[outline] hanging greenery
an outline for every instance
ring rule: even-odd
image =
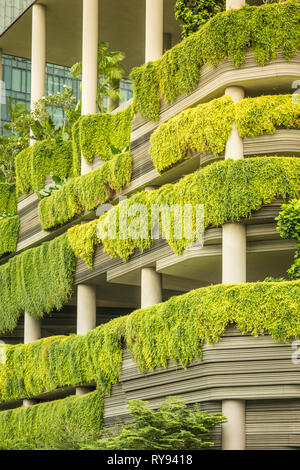
[[[214,67],[229,57],[237,68],[244,64],[246,52],[251,50],[257,63],[262,66],[276,57],[277,53],[281,52],[286,60],[291,59],[296,53],[300,44],[300,31],[299,27],[300,13],[300,3],[296,0],[290,0],[285,2],[259,6],[247,6],[241,9],[231,10],[218,14],[201,27],[198,32],[192,34],[167,52],[158,60],[133,69],[130,77],[133,83],[134,101],[134,109],[147,119],[157,121],[159,117],[161,100],[171,104],[179,95],[185,95],[190,93],[196,88],[201,74],[201,70],[204,64]]]
[[[38,209],[40,221],[43,230],[48,230],[54,227],[61,225],[82,214],[86,211],[91,211],[115,196],[116,191],[129,184],[132,172],[132,157],[129,151],[115,156],[110,160],[104,163],[101,167],[86,174],[72,179],[48,197],[41,200]]]
[[[133,109],[130,105],[126,109],[115,114],[107,113],[100,113],[93,115],[82,116],[73,128],[73,167],[78,169],[81,156],[81,154],[90,165],[96,156],[104,160],[109,160],[114,154],[111,149],[112,145],[121,151],[125,148],[129,147],[130,143],[131,122],[133,118]]]
[[[6,346],[6,363],[0,366],[0,397],[2,401],[31,398],[40,394],[46,390],[51,391],[64,386],[75,386],[95,382],[101,393],[110,393],[111,385],[118,382],[120,376],[122,363],[122,346],[128,348],[141,371],[154,370],[155,367],[167,367],[168,359],[181,364],[184,368],[196,359],[201,360],[203,343],[214,344],[219,342],[228,326],[234,324],[244,334],[249,333],[253,336],[270,334],[274,340],[287,342],[300,337],[299,307],[300,295],[300,281],[286,281],[282,282],[263,282],[229,285],[216,285],[195,290],[181,296],[173,297],[167,302],[136,311],[129,315],[118,318],[102,325],[82,336],[54,337],[46,338],[26,345]]]
[[[240,101],[235,105],[230,97],[225,96],[183,111],[165,123],[161,124],[153,133],[150,138],[150,152],[154,165],[158,172],[162,173],[175,164],[189,158],[196,152],[204,154],[211,153],[217,156],[224,151],[232,128],[232,121],[235,120],[241,138],[254,137],[265,133],[272,134],[279,128],[300,128],[300,104],[293,102],[291,94],[286,95],[274,95],[249,98]]]
[[[16,188],[15,184],[4,183],[0,183],[0,217],[13,216],[17,214],[17,207]]]
[[[27,194],[31,191],[35,191],[39,197],[39,191],[44,189],[46,177],[51,175],[63,181],[70,176],[72,164],[72,141],[67,141],[50,139],[43,141],[38,141],[32,146],[20,152],[16,158],[16,185],[18,195]]]
[[[11,253],[15,253],[17,249],[18,237],[19,239],[20,220],[18,214],[16,216],[0,219],[0,257],[6,254]]]
[[[191,34],[195,32],[212,17],[218,13],[225,10],[226,4],[226,0],[176,0],[175,7],[175,19],[180,21],[182,29],[182,37],[185,38]]]
[[[80,396],[72,396],[55,401],[0,412],[0,448],[4,450],[74,450],[74,444],[85,444],[94,440],[98,437],[102,429],[104,406],[103,395],[96,391],[94,392]],[[83,443],[80,439],[84,439]]]
[[[62,235],[49,242],[44,243],[38,247],[27,250],[20,254],[12,258],[5,264],[0,266],[0,332],[2,333],[14,330],[17,325],[20,315],[26,312],[36,318],[40,318],[56,309],[60,310],[64,304],[69,300],[73,290],[73,280],[75,268],[75,257],[68,241],[67,234]]]

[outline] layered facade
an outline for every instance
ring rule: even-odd
[[[299,366],[294,354],[299,333],[300,281],[288,279],[286,272],[293,262],[296,241],[279,237],[276,219],[283,203],[300,197],[299,123],[300,109],[296,83],[299,78],[299,31],[300,3],[294,0],[272,5],[247,5],[241,0],[227,0],[227,12],[221,13],[184,41],[178,42],[178,32],[170,16],[171,0],[146,0],[142,10],[135,4],[138,24],[144,23],[140,48],[128,37],[124,41],[133,89],[133,99],[110,113],[97,113],[97,46],[102,34],[102,15],[108,12],[105,1],[87,0],[74,2],[74,13],[80,12],[82,31],[78,31],[70,54],[75,58],[78,37],[82,38],[82,116],[73,128],[72,139],[56,146],[46,141],[34,142],[16,157],[16,185],[2,185],[2,213],[10,215],[0,220],[1,245],[0,326],[6,359],[0,367],[0,440],[18,439],[19,423],[34,422],[35,440],[45,439],[52,419],[58,424],[72,414],[72,425],[90,429],[98,436],[102,426],[128,419],[127,401],[133,399],[147,400],[154,409],[166,396],[178,395],[190,404],[199,403],[207,412],[223,411],[228,420],[213,436],[217,449],[299,448],[300,419]],[[45,93],[45,63],[54,52],[47,38],[53,36],[51,17],[64,6],[36,2],[19,21],[32,21],[31,57],[32,61],[31,105]],[[69,178],[65,186],[43,199],[40,194],[54,176]],[[0,42],[4,53],[9,30]],[[124,20],[124,32],[132,27],[129,19]],[[169,226],[166,222],[166,206],[170,210]],[[60,61],[67,51],[57,51]],[[182,230],[189,219],[189,233]],[[65,49],[71,46],[66,35]]]

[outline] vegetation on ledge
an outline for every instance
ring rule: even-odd
[[[42,450],[46,449],[53,450],[79,450],[81,444],[86,444],[97,439],[102,429],[104,406],[104,402],[103,395],[96,391],[94,392],[80,396],[72,396],[55,401],[4,411],[0,413],[0,450]],[[83,435],[85,440],[82,442]]]
[[[293,102],[292,95],[272,95],[253,98],[247,98],[240,101],[235,105],[229,96],[225,96],[183,111],[165,123],[161,124],[152,134],[150,140],[150,151],[155,167],[160,174],[175,164],[191,157],[196,152],[203,154],[211,153],[217,156],[223,152],[232,129],[232,123],[234,119],[239,133],[242,138],[249,137],[254,137],[265,133],[272,134],[279,128],[295,128],[300,129],[300,104]]]
[[[213,344],[219,342],[227,327],[233,324],[244,334],[249,333],[254,336],[270,334],[275,341],[289,341],[300,336],[299,308],[300,296],[300,281],[286,281],[284,282],[263,282],[232,285],[217,285],[198,289],[177,297],[173,297],[167,302],[136,311],[129,315],[111,321],[82,336],[58,337],[50,337],[25,345],[7,346],[6,355],[6,364],[0,366],[0,396],[2,401],[36,396],[46,390],[51,391],[64,386],[95,382],[101,391],[109,393],[112,384],[117,383],[121,372],[123,345],[128,348],[141,371],[154,370],[155,367],[167,367],[168,359],[181,364],[184,368],[195,359],[201,360],[203,343]]]
[[[26,312],[36,318],[41,318],[44,314],[49,313],[56,309],[60,310],[64,304],[69,300],[73,290],[73,281],[75,266],[75,256],[68,242],[67,233],[49,242],[46,242],[36,248],[32,248],[12,258],[5,264],[0,266],[0,333],[13,331],[17,325],[20,315]]]
[[[18,214],[16,216],[0,219],[0,257],[6,254],[11,253],[15,253],[17,249],[18,237],[19,239],[20,220]]]
[[[91,211],[101,204],[103,204],[114,196],[116,191],[129,184],[132,172],[132,157],[130,152],[125,152],[115,156],[109,161],[104,163],[101,167],[86,174],[72,179],[58,190],[48,197],[41,200],[38,209],[40,221],[43,230],[48,230],[56,226],[61,225],[80,215],[85,211]]]
[[[199,81],[203,65],[216,66],[229,57],[237,68],[244,64],[246,52],[251,50],[258,64],[262,66],[276,57],[277,53],[281,52],[286,60],[291,59],[296,53],[300,45],[300,31],[299,27],[300,13],[300,3],[296,0],[289,0],[285,2],[259,6],[247,6],[241,9],[228,11],[218,14],[211,19],[196,32],[168,51],[158,60],[133,69],[130,76],[133,83],[134,101],[134,109],[147,119],[155,121],[159,120],[160,107],[162,98],[166,103],[171,103],[181,94],[185,95],[191,93],[196,87]]]
[[[72,142],[68,141],[49,139],[50,140],[38,141],[33,146],[27,148],[18,154],[16,158],[16,180],[17,194],[27,194],[31,191],[36,192],[39,196],[39,191],[43,189],[45,185],[45,181],[48,176],[52,175],[63,181],[70,176],[72,168]]]
[[[131,122],[133,118],[133,109],[131,105],[125,109],[115,114],[103,113],[92,115],[81,116],[75,124],[73,128],[73,168],[81,168],[81,154],[90,165],[96,156],[104,160],[109,160],[114,155],[110,149],[113,145],[121,151],[130,145]]]

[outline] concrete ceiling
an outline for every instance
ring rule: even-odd
[[[112,50],[122,50],[127,55],[124,64],[128,75],[132,67],[144,63],[145,33],[145,0],[130,0],[126,2],[122,0],[99,0],[99,41],[109,41]],[[81,59],[82,35],[82,0],[44,0],[36,3],[43,3],[47,8],[47,63],[70,66]],[[31,7],[0,37],[0,47],[4,53],[31,59]],[[171,33],[171,45],[176,44],[180,39],[180,25],[174,18],[174,8],[175,0],[164,0],[164,33]]]

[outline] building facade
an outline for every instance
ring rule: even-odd
[[[18,436],[16,423],[24,423],[31,412],[40,436],[46,436],[45,415],[63,421],[66,411],[86,408],[76,425],[89,428],[94,415],[103,411],[104,426],[128,419],[128,400],[146,399],[153,409],[169,395],[178,395],[191,404],[199,403],[208,412],[223,411],[228,421],[213,433],[216,447],[226,450],[299,448],[300,418],[299,366],[294,354],[299,334],[299,280],[289,281],[286,272],[293,262],[296,241],[280,237],[276,221],[283,203],[299,197],[299,104],[293,100],[293,84],[299,77],[299,45],[297,41],[300,7],[296,0],[273,4],[227,0],[226,10],[187,40],[180,42],[180,31],[173,14],[174,0],[132,1],[125,11],[122,1],[91,0],[37,1],[0,36],[0,46],[5,54],[31,56],[32,76],[30,86],[31,105],[46,92],[46,62],[64,63],[66,67],[82,59],[82,115],[65,149],[34,142],[17,160],[17,204],[14,216],[4,218],[15,238],[15,247],[7,246],[0,268],[0,323],[3,343],[10,345],[0,372],[0,437]],[[97,114],[97,50],[99,38],[110,42],[114,50],[125,50],[127,75],[133,82],[133,98],[109,114]],[[180,210],[196,210],[196,206],[204,207],[204,241],[196,243],[196,235],[174,235],[185,216]],[[154,205],[179,207],[179,219],[171,218],[172,234],[161,223],[160,236],[155,237],[147,224]],[[68,176],[72,181],[40,201],[39,193],[56,176]],[[190,227],[195,231],[195,212],[189,212]]]

